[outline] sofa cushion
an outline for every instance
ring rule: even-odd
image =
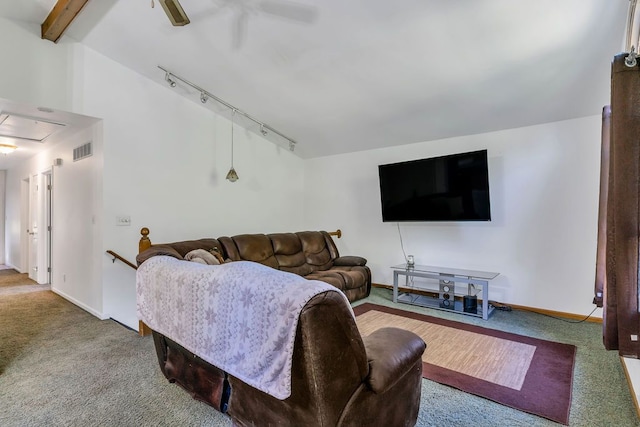
[[[322,271],[316,271],[309,274],[305,276],[306,279],[311,280],[318,280],[323,281],[332,285],[339,289],[344,291],[346,288],[345,280],[343,275],[336,271],[330,270],[326,270]]]
[[[300,239],[295,233],[276,233],[268,235],[272,243],[273,251],[278,263],[280,270],[286,271],[300,275],[305,276],[312,272],[313,268],[307,263]]]
[[[327,270],[333,266],[333,260],[338,256],[336,247],[331,243],[331,247],[329,247],[325,233],[321,232],[316,232],[306,231],[296,233],[300,240],[307,264],[309,264],[314,271],[319,270]]]
[[[256,262],[279,270],[278,262],[273,252],[271,241],[265,234],[244,234],[231,237],[222,237],[218,239],[222,244],[224,250],[228,258],[233,261],[238,261],[243,260]]]

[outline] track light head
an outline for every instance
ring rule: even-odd
[[[267,136],[268,132],[267,131],[264,127],[264,124],[261,124],[260,131],[263,136]]]
[[[171,78],[171,74],[167,72],[165,75],[165,80],[172,88],[176,86],[176,82]]]
[[[289,149],[292,153],[295,149],[295,143],[293,141],[289,141]]]
[[[208,100],[208,96],[204,93],[206,92],[201,92],[200,99],[203,104],[205,104]]]

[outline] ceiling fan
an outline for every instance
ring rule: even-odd
[[[215,2],[220,3],[220,8],[225,7],[233,8],[237,10],[236,26],[236,32],[241,31],[246,24],[247,15],[252,12],[261,12],[290,20],[308,23],[315,21],[317,12],[315,7],[302,4],[292,0],[218,0]],[[159,0],[159,1],[172,24],[175,26],[183,26],[189,24],[190,21],[178,0]],[[154,0],[152,0],[152,8],[154,5]]]
[[[190,21],[183,9],[178,0],[158,0],[167,15],[173,26],[182,26],[186,25],[190,23]],[[151,0],[152,7],[154,7],[154,0]]]

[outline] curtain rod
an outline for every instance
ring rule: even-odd
[[[630,51],[632,47],[633,30],[635,18],[635,12],[637,0],[630,0],[628,15],[627,29],[626,40],[626,51]]]
[[[625,65],[630,68],[635,67],[638,63],[636,58],[638,57],[638,46],[633,44],[633,40],[634,32],[636,25],[636,8],[637,0],[630,0],[630,5],[629,5],[627,26],[626,43],[625,50],[630,53],[625,57]]]
[[[220,104],[226,107],[237,114],[241,114],[242,115],[260,126],[260,130],[263,136],[266,136],[269,131],[288,141],[290,150],[294,152],[296,141],[255,118],[206,90],[195,84],[175,74],[162,66],[158,65],[158,68],[165,72],[166,78],[169,82],[174,81],[170,78],[176,79],[198,91],[203,96],[213,99]]]

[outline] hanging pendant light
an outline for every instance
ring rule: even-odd
[[[231,129],[231,167],[229,171],[226,176],[226,179],[233,183],[237,181],[239,177],[235,170],[233,166],[233,162],[234,140],[234,117],[236,112],[235,108],[232,112]]]

